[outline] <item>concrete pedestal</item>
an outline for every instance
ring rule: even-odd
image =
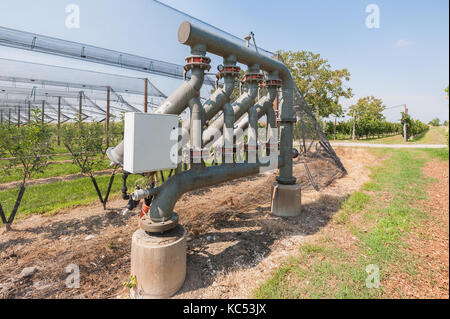
[[[285,185],[277,183],[272,184],[272,214],[276,216],[283,217],[295,217],[301,215],[301,189],[298,184],[290,185]]]
[[[135,232],[132,238],[131,263],[131,275],[136,276],[137,282],[136,287],[131,289],[130,295],[132,299],[164,299],[173,296],[182,286],[185,280],[186,274],[186,240],[187,232],[183,226],[179,225],[170,231],[163,234],[151,234],[147,233],[141,229]]]

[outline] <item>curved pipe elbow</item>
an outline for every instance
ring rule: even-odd
[[[216,166],[204,168],[197,170],[193,170],[185,171],[172,177],[162,185],[150,208],[150,216],[153,221],[160,222],[167,220],[172,216],[174,207],[181,196],[187,192],[219,184],[240,178],[258,174],[261,168],[271,166],[270,159],[267,164],[257,163],[250,163],[238,164],[227,166]],[[283,158],[278,156],[277,166],[280,167],[283,165]]]

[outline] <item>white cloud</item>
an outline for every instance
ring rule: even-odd
[[[414,42],[403,39],[401,39],[396,42],[396,47],[400,47],[400,48],[408,46],[414,44]]]

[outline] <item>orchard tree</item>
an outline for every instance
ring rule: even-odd
[[[106,193],[104,198],[93,173],[101,168],[101,164],[104,158],[106,151],[105,134],[104,125],[96,122],[88,123],[82,121],[81,117],[78,117],[74,123],[70,123],[61,128],[62,141],[64,145],[70,153],[73,159],[74,164],[78,166],[82,174],[89,176],[96,191],[99,199],[102,204],[104,209],[106,210],[106,206],[115,176],[116,168],[112,173]],[[121,135],[111,134],[111,130],[109,137],[111,142],[114,143]]]
[[[353,125],[353,135],[356,136],[366,135],[367,137],[374,132],[374,128],[379,126],[385,119],[384,115],[382,113],[386,107],[381,99],[376,98],[372,96],[360,98],[356,104],[349,107],[348,116],[352,117]]]
[[[327,59],[322,58],[320,55],[305,51],[281,51],[279,52],[292,75],[293,79],[304,96],[308,104],[316,115],[325,118],[332,116],[340,117],[343,112],[342,107],[339,103],[340,98],[352,98],[352,90],[345,85],[350,79],[351,74],[346,68],[339,70],[333,70]]]
[[[440,122],[439,118],[434,118],[436,119],[431,120],[428,124],[432,126],[440,126]]]
[[[38,173],[42,173],[49,163],[53,149],[51,145],[52,135],[52,131],[48,124],[41,123],[41,114],[39,109],[33,110],[33,115],[29,123],[20,127],[4,124],[0,126],[0,155],[9,157],[1,169],[4,173],[8,174],[12,171],[19,172],[22,178],[16,200],[8,219],[2,207],[0,203],[0,217],[7,230],[9,231],[17,213],[26,189],[27,181],[31,179]]]

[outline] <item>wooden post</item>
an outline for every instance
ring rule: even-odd
[[[31,101],[28,101],[28,123],[32,122],[31,121]]]
[[[108,149],[109,145],[109,138],[110,120],[110,90],[111,90],[110,86],[107,86],[107,91],[106,110],[106,117],[105,121],[106,131],[106,146]]]
[[[61,97],[58,97],[58,114],[57,119],[58,121],[57,126],[58,130],[57,135],[57,145],[60,146],[60,135],[61,117]]]
[[[407,142],[408,140],[407,133],[407,129],[406,118],[408,114],[408,110],[406,104],[404,106],[405,121],[403,125],[403,129],[404,141]]]
[[[20,119],[20,115],[21,117],[20,110],[20,104],[18,107],[18,118],[17,122],[18,120],[17,125],[19,129],[21,124]]]
[[[11,125],[11,108],[9,108],[8,111],[8,125]]]
[[[45,122],[45,100],[43,100],[42,103],[42,114],[41,119],[43,125]]]
[[[0,109],[0,124],[3,124],[3,109]]]
[[[148,113],[148,78],[145,78],[144,81],[144,113]]]

